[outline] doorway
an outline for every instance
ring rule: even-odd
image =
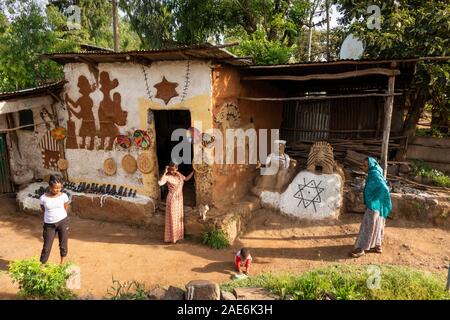
[[[6,140],[6,134],[0,134],[0,193],[9,193],[14,192],[14,186],[11,180],[11,176],[10,172],[8,152]]]
[[[153,113],[154,122],[155,126],[156,146],[159,171],[159,176],[161,176],[164,171],[165,167],[171,160],[172,162],[171,155],[172,150],[178,143],[182,141],[183,137],[179,137],[180,141],[171,141],[172,132],[177,129],[189,129],[191,126],[191,116],[190,111],[184,110],[148,110]],[[195,206],[195,183],[194,177],[184,183],[183,191],[184,205],[191,206]],[[193,147],[191,144],[190,157],[190,163],[181,163],[178,167],[179,172],[186,176],[193,170],[192,164],[193,154]],[[168,191],[166,184],[161,190],[161,200],[165,201]]]

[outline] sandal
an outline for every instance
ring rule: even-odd
[[[365,255],[365,251],[358,248],[356,249],[352,252],[351,251],[350,256],[354,258],[358,258]]]
[[[381,254],[383,251],[381,247],[382,246],[376,246],[367,251],[373,253],[377,253]]]

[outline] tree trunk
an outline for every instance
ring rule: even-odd
[[[418,91],[416,96],[414,100],[411,104],[408,114],[403,126],[403,136],[406,136],[406,143],[404,144],[405,148],[398,150],[396,154],[396,161],[405,161],[407,148],[407,144],[415,135],[416,128],[425,106],[425,104],[429,97],[428,88],[426,87],[421,87]]]

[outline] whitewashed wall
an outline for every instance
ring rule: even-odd
[[[121,166],[121,160],[125,154],[129,153],[137,158],[139,151],[134,148],[128,151],[112,150],[114,151],[69,149],[65,150],[66,158],[69,162],[68,174],[70,179],[77,181],[82,181],[122,185],[139,189],[144,187],[142,174],[138,171],[131,175],[126,173]],[[119,127],[120,133],[131,136],[135,129],[147,129],[141,125],[146,122],[139,108],[139,100],[149,99],[142,65],[131,63],[106,63],[98,65],[99,73],[103,71],[108,72],[111,80],[118,79],[119,86],[111,91],[111,98],[115,91],[121,93],[122,109],[128,112],[127,122],[126,126]],[[170,110],[172,106],[179,105],[182,100],[183,89],[185,85],[187,61],[160,61],[144,67],[147,75],[148,83],[152,96],[152,103],[159,105],[158,109],[165,109]],[[211,71],[209,62],[195,61],[190,61],[190,82],[184,100],[204,95],[211,96]],[[91,84],[96,83],[95,75],[91,72],[86,64],[80,63],[71,63],[64,66],[65,77],[68,82],[65,86],[65,91],[72,100],[76,101],[80,96],[77,85],[79,75],[85,75]],[[180,96],[172,98],[166,107],[162,100],[154,97],[157,91],[154,85],[162,81],[164,75],[168,81],[178,83],[176,90]],[[117,165],[117,174],[109,177],[103,173],[103,161],[110,157],[114,158]],[[103,94],[98,89],[90,95],[94,104],[93,112],[94,117],[98,117],[98,110]],[[60,114],[63,119],[63,126],[67,127],[68,114],[66,110],[62,110]],[[78,133],[81,123],[72,117],[75,121],[76,133]]]

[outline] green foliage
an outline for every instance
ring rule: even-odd
[[[221,249],[226,248],[230,246],[226,233],[222,230],[218,229],[212,229],[214,230],[207,231],[202,234],[202,238],[201,240],[202,244],[203,244],[215,249]]]
[[[145,285],[136,281],[127,281],[122,283],[114,278],[112,279],[113,285],[107,291],[108,298],[112,300],[147,300],[148,298],[147,293],[146,295]]]
[[[439,275],[402,267],[385,265],[380,267],[381,280],[379,289],[369,289],[366,282],[373,274],[368,272],[367,266],[347,265],[335,265],[318,269],[299,275],[295,275],[287,273],[279,274],[264,274],[224,284],[220,288],[226,291],[231,291],[237,287],[264,287],[282,299],[309,300],[321,300],[327,298],[341,300],[413,300],[417,299],[426,300],[450,299],[450,295],[445,290],[445,278]]]
[[[295,50],[295,46],[290,47],[277,41],[271,41],[267,39],[265,33],[261,30],[258,31],[249,36],[245,37],[241,41],[239,46],[230,49],[230,51],[239,56],[252,56],[256,64],[280,64],[287,63]]]
[[[416,176],[419,176],[429,178],[435,185],[443,187],[450,187],[450,177],[446,175],[442,172],[438,170],[432,168],[427,164],[424,162],[420,160],[416,160],[414,161],[413,162],[413,171]]]
[[[18,283],[20,288],[19,295],[27,298],[38,299],[67,300],[73,298],[74,294],[66,287],[66,281],[70,275],[67,269],[71,264],[58,265],[49,263],[44,265],[35,259],[30,259],[28,260],[17,260],[10,263],[8,271],[13,281]]]

